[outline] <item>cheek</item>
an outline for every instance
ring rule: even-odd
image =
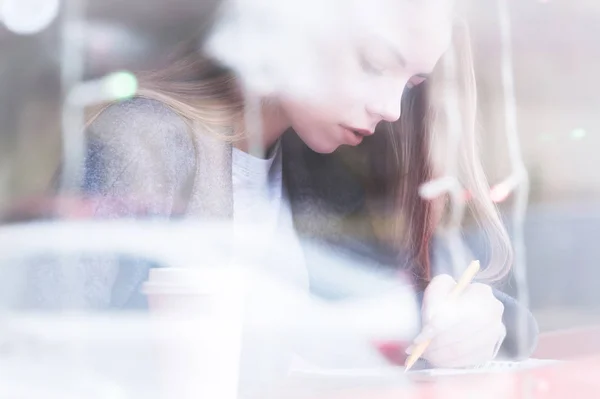
[[[342,123],[344,119],[344,115],[349,105],[346,99],[342,96],[330,96],[326,98],[322,97],[308,103],[301,103],[289,104],[285,107],[285,111],[289,119],[293,125],[312,126],[317,129],[323,128],[323,126]]]
[[[327,108],[295,104],[293,106],[289,105],[285,110],[293,129],[304,143],[313,150],[319,153],[329,153],[335,151],[339,145],[339,139],[336,133],[337,126],[341,121],[336,113],[338,110],[330,104]]]
[[[354,108],[362,103],[366,102],[374,96],[378,89],[378,84],[377,79],[370,76],[366,76],[362,71],[351,70],[344,74],[339,74],[335,79],[336,85],[331,87],[331,102],[337,104],[345,104],[346,107]]]
[[[362,118],[362,113],[365,113],[366,105],[374,96],[375,88],[357,79],[344,80],[340,79],[335,86],[330,86],[326,96],[324,96],[316,101],[312,105],[313,110],[312,115],[319,120],[337,124],[345,123],[349,123],[357,118]]]
[[[323,50],[321,58],[321,67],[322,74],[320,80],[322,92],[320,98],[315,100],[322,106],[328,109],[335,108],[353,108],[355,104],[363,101],[368,94],[372,84],[371,77],[367,76],[361,68],[356,53],[356,48],[342,45],[342,47],[330,47]]]

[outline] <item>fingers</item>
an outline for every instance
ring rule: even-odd
[[[467,287],[462,295],[462,299],[480,305],[479,307],[488,318],[496,320],[501,319],[504,311],[504,305],[494,296],[492,288],[486,284],[474,283]]]
[[[417,337],[415,341],[422,342],[433,337],[438,331],[446,330],[459,323],[465,323],[469,324],[469,321],[476,320],[501,323],[504,307],[501,301],[495,298],[491,287],[483,284],[472,284],[466,288],[462,295],[456,299],[449,299],[446,295],[445,300],[439,299],[437,292],[441,292],[451,286],[448,281],[439,284],[441,286],[434,287],[430,293],[429,298],[434,298],[434,305],[429,302],[423,304],[423,320],[424,326],[421,334]],[[447,284],[443,288],[442,284]]]
[[[503,338],[504,331],[504,327],[502,323],[482,323],[458,324],[453,328],[440,333],[433,339],[428,347],[428,352],[433,353],[444,351],[448,348],[467,348],[474,345],[474,342],[489,342],[492,352],[495,347],[497,341]]]
[[[441,334],[432,341],[423,357],[436,367],[464,367],[480,365],[489,361],[495,357],[498,347],[505,335],[505,327],[501,324],[489,325],[477,330],[473,330],[466,327],[457,328],[452,331],[445,334]]]
[[[433,318],[436,313],[444,313],[445,309],[439,309],[444,306],[444,304],[448,302],[448,297],[453,288],[456,286],[456,282],[450,275],[438,275],[430,282],[424,294],[422,310],[424,324],[428,324]]]
[[[441,275],[432,280],[425,293],[423,305],[423,320],[424,326],[421,332],[415,339],[412,346],[406,351],[410,353],[413,346],[430,340],[429,345],[423,357],[438,367],[461,367],[477,365],[488,361],[494,358],[506,334],[505,328],[502,322],[504,307],[500,301],[496,299],[491,288],[487,285],[475,283],[468,286],[459,297],[453,300],[447,297],[457,283],[449,276]]]
[[[418,336],[413,340],[413,344],[409,349],[426,341],[430,341],[428,348],[429,351],[433,351],[464,342],[469,346],[469,341],[474,333],[482,331],[501,331],[505,327],[500,320],[496,320],[485,318],[467,317],[463,316],[452,319],[447,319],[451,322],[443,325],[432,323],[424,328]],[[494,345],[500,334],[495,332],[491,338],[492,345]],[[439,317],[433,321],[440,321]]]
[[[414,344],[419,344],[434,339],[439,333],[450,329],[454,326],[459,324],[464,320],[470,320],[465,313],[465,308],[461,308],[452,303],[445,303],[438,307],[434,317],[423,327],[419,335],[413,340]]]

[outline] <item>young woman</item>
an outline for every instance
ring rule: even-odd
[[[418,191],[422,184],[446,173],[443,162],[449,125],[443,110],[443,93],[450,76],[440,64],[445,54],[454,54],[456,93],[460,106],[460,148],[457,158],[460,183],[473,194],[467,205],[485,232],[493,251],[483,277],[502,277],[508,272],[510,246],[498,214],[490,199],[475,145],[475,85],[467,31],[454,17],[451,0],[423,1],[369,1],[369,7],[379,7],[377,29],[367,23],[349,25],[356,40],[341,41],[315,40],[312,71],[322,78],[319,93],[271,90],[267,95],[253,93],[231,69],[193,44],[164,69],[140,76],[141,86],[137,98],[107,106],[92,119],[88,131],[89,146],[83,190],[94,201],[96,217],[139,217],[144,216],[224,219],[236,221],[264,220],[301,241],[307,240],[350,253],[368,263],[406,271],[423,295],[423,332],[415,341],[433,339],[424,357],[435,366],[448,367],[472,366],[491,360],[499,353],[511,357],[527,356],[534,346],[536,329],[532,316],[509,297],[481,283],[473,283],[456,302],[448,303],[445,298],[456,282],[431,261],[434,234],[446,211],[443,202],[422,200]],[[130,302],[144,273],[114,271],[99,284],[94,306],[124,306]],[[525,311],[530,322],[525,352],[516,352],[516,317]],[[298,245],[286,267],[309,271],[319,269]],[[256,107],[259,123],[248,123],[249,106]],[[433,309],[444,309],[433,317]]]

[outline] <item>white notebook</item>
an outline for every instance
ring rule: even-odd
[[[557,360],[533,359],[529,359],[524,361],[492,361],[478,367],[457,369],[447,369],[441,368],[410,371],[407,374],[414,375],[421,375],[433,377],[440,376],[447,376],[473,374],[479,374],[505,372],[536,368],[556,364]]]
[[[345,369],[341,370],[323,369],[314,369],[294,370],[291,375],[297,378],[328,380],[352,380],[355,382],[361,381],[366,382],[400,382],[406,377],[412,380],[417,380],[428,379],[439,377],[475,374],[498,373],[522,370],[548,366],[559,362],[555,360],[529,359],[524,361],[493,361],[478,367],[458,369],[449,369],[439,368],[435,369],[411,370],[405,374],[401,368],[396,368],[388,367],[380,369]]]
[[[531,359],[521,362],[495,361],[478,368],[464,369],[434,369],[410,371],[405,373],[401,367],[332,369],[307,368],[292,371],[284,384],[285,396],[291,399],[315,396],[327,396],[327,392],[332,391],[377,388],[405,388],[408,384],[435,383],[447,377],[465,375],[501,373],[516,370],[542,367],[556,363],[551,361]]]

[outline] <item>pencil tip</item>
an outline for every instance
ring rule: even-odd
[[[412,356],[411,356],[406,360],[404,372],[406,373],[407,372],[412,368],[415,363],[417,359],[416,359]]]

